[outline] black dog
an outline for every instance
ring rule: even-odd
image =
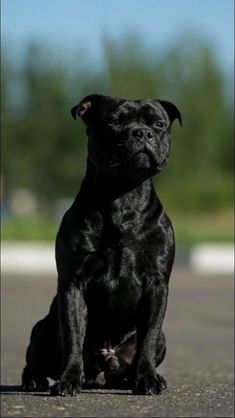
[[[49,314],[34,326],[26,356],[27,364],[22,375],[22,386],[24,390],[48,388],[47,376],[57,380],[50,392],[55,395],[78,394],[82,387],[131,387],[134,394],[159,394],[166,386],[165,380],[156,372],[156,368],[164,359],[166,348],[162,325],[167,306],[168,284],[175,254],[174,235],[171,223],[154,191],[151,177],[161,170],[166,163],[170,152],[170,126],[176,117],[181,124],[181,117],[177,108],[169,102],[158,100],[130,100],[99,95],[89,95],[71,110],[74,119],[80,115],[87,127],[88,140],[88,154],[86,174],[79,192],[74,202],[63,218],[56,240],[56,257],[58,273],[58,292],[52,303]]]

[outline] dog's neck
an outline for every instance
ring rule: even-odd
[[[82,183],[81,188],[74,202],[73,207],[78,209],[86,214],[93,212],[95,210],[110,210],[115,211],[115,207],[120,207],[120,203],[123,208],[128,206],[141,212],[144,211],[146,206],[156,198],[156,196],[153,185],[152,178],[149,178],[139,183],[132,183],[128,181],[116,181],[108,176],[99,175],[97,173],[92,165],[88,164],[87,167],[86,174]]]

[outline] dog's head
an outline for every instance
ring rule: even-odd
[[[88,145],[88,157],[99,173],[112,177],[117,176],[123,179],[139,182],[143,181],[160,171],[164,166],[168,159],[170,151],[170,133],[172,122],[177,118],[182,126],[180,113],[176,106],[169,102],[161,100],[150,99],[142,100],[129,100],[121,98],[98,95],[91,95],[86,97],[77,105],[70,110],[75,120],[77,116],[81,116],[87,127],[87,132],[89,140]]]

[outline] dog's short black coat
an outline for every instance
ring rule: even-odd
[[[89,95],[70,111],[75,119],[79,115],[87,125],[88,145],[87,170],[80,190],[71,207],[64,215],[56,240],[56,258],[58,274],[58,291],[53,301],[48,315],[34,326],[26,356],[27,363],[22,376],[22,389],[48,389],[47,376],[57,380],[51,390],[52,395],[78,394],[82,387],[108,387],[132,388],[133,394],[159,394],[166,386],[165,379],[155,372],[165,355],[166,347],[162,326],[167,304],[168,283],[174,259],[175,248],[173,228],[154,190],[151,177],[161,170],[169,157],[171,124],[177,117],[181,125],[181,115],[177,108],[169,102],[158,100],[130,100],[99,95]]]

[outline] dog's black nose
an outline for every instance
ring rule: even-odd
[[[140,128],[136,129],[132,131],[132,135],[136,138],[141,139],[147,139],[151,140],[153,138],[153,134],[151,130],[147,128]]]

